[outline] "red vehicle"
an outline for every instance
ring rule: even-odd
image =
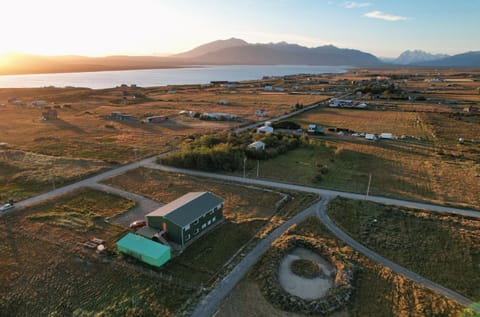
[[[132,222],[129,227],[131,229],[138,229],[143,227],[147,225],[146,220],[137,220],[133,222]]]

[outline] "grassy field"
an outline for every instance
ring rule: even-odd
[[[84,159],[74,159],[44,155],[31,152],[26,152],[15,150],[0,150],[0,202],[5,201],[9,199],[20,200],[40,193],[78,180],[87,175],[99,172],[112,166],[104,162]]]
[[[452,215],[437,214],[418,210],[388,206],[362,201],[356,201],[337,198],[331,202],[328,208],[328,213],[334,221],[355,239],[385,257],[440,284],[450,288],[474,300],[480,300],[480,220]]]
[[[359,132],[379,134],[383,132],[388,132],[398,136],[405,135],[412,135],[428,139],[432,138],[430,130],[422,123],[421,114],[413,112],[389,111],[361,110],[338,109],[322,107],[311,111],[295,116],[294,121],[300,123],[304,129],[311,123],[315,123],[327,127],[332,127],[347,128]]]
[[[355,281],[355,289],[353,299],[344,311],[333,313],[333,317],[345,317],[349,316],[364,317],[376,316],[380,317],[401,316],[458,316],[462,308],[461,306],[429,291],[356,253],[342,243],[335,239],[317,218],[309,218],[302,223],[290,229],[281,239],[290,235],[296,235],[316,238],[357,264],[361,269],[357,271]],[[245,316],[266,317],[272,316],[287,317],[304,316],[297,314],[284,312],[274,307],[264,298],[257,285],[255,268],[250,271],[248,276],[241,281],[222,304],[216,316],[223,317]]]
[[[0,116],[2,120],[0,124],[0,150],[14,153],[25,152],[27,156],[43,155],[41,161],[49,160],[55,170],[55,175],[38,179],[38,174],[45,174],[45,167],[41,164],[32,164],[25,166],[9,154],[0,154],[0,171],[9,171],[0,174],[0,202],[10,198],[21,199],[43,192],[53,186],[54,180],[59,184],[82,178],[101,168],[121,164],[169,150],[180,143],[186,136],[222,131],[252,120],[267,119],[255,117],[255,109],[265,109],[270,117],[292,111],[295,103],[309,104],[329,96],[291,95],[285,93],[251,94],[250,90],[242,89],[235,91],[223,87],[203,88],[198,85],[185,86],[152,88],[143,88],[121,87],[97,90],[82,88],[52,88],[12,89],[0,88]],[[223,122],[205,121],[178,114],[182,110],[201,112],[225,112],[235,114],[241,119],[237,122]],[[32,100],[45,100],[50,108],[54,108],[58,113],[58,120],[46,121],[42,119],[42,112],[46,111],[46,107],[36,107],[31,105]],[[139,121],[113,121],[105,118],[112,112],[119,112],[135,116]],[[164,115],[169,117],[168,121],[158,124],[142,124],[141,119],[154,115]],[[23,106],[10,105],[7,101],[11,96],[25,101]],[[229,100],[230,104],[218,106],[217,102],[223,99]],[[177,94],[167,94],[169,89],[175,89]],[[27,171],[34,176],[22,177]]]
[[[360,132],[391,132],[397,135],[407,135],[422,138],[418,139],[368,141],[362,138],[349,136],[338,136],[331,133],[326,137],[314,140],[310,147],[295,150],[273,159],[260,162],[260,176],[285,181],[291,181],[308,185],[361,193],[366,193],[370,173],[372,177],[370,193],[380,195],[406,199],[422,200],[441,204],[454,205],[476,209],[480,209],[480,197],[476,194],[480,189],[480,144],[468,141],[463,144],[458,144],[458,137],[464,137],[467,141],[478,137],[477,128],[479,123],[471,116],[464,118],[447,113],[384,111],[370,111],[321,108],[298,116],[294,119],[305,127],[308,122],[351,129]],[[249,176],[255,176],[257,167],[250,164]]]
[[[40,205],[5,215],[0,218],[0,316],[81,316],[93,316],[100,313],[104,316],[141,316],[152,315],[173,316],[195,290],[156,278],[147,272],[111,256],[100,256],[78,244],[94,237],[105,239],[109,248],[127,230],[123,228],[106,223],[103,218],[120,213],[133,206],[133,202],[101,192],[85,189],[67,195]],[[164,292],[162,296],[158,296],[159,288]]]

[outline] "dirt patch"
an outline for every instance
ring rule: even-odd
[[[328,291],[333,285],[333,277],[335,273],[335,267],[318,254],[304,248],[296,248],[282,259],[279,270],[279,281],[281,286],[289,293],[303,299],[310,300],[321,298],[325,296]],[[298,259],[306,259],[311,261],[319,266],[321,271],[320,275],[317,277],[309,279],[295,274],[291,269],[291,263]]]

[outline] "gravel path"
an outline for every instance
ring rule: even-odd
[[[124,213],[111,218],[109,221],[125,226],[129,226],[129,224],[136,220],[141,220],[145,218],[145,215],[164,205],[164,203],[153,200],[140,195],[119,189],[108,185],[96,183],[88,187],[90,187],[102,191],[120,196],[134,201],[137,203],[135,207],[129,210]]]

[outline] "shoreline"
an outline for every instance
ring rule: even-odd
[[[101,89],[112,88],[124,84],[145,87],[191,85],[198,85],[207,84],[213,81],[230,81],[234,82],[260,80],[264,77],[279,77],[304,74],[313,75],[332,73],[345,73],[354,68],[350,66],[295,65],[177,65],[165,67],[153,68],[149,67],[91,71],[74,72],[36,73],[9,75],[0,75],[0,88],[10,88],[79,87],[95,89]]]
[[[106,72],[127,71],[144,70],[167,69],[195,68],[200,68],[206,66],[188,65],[174,65],[170,66],[165,66],[143,67],[136,67],[138,66],[130,67],[127,66],[123,67],[111,67],[99,68],[95,70],[91,69],[75,69],[77,68],[69,69],[51,71],[15,72],[0,72],[0,77],[14,76],[18,76],[41,75],[61,74],[74,73],[91,73]]]

